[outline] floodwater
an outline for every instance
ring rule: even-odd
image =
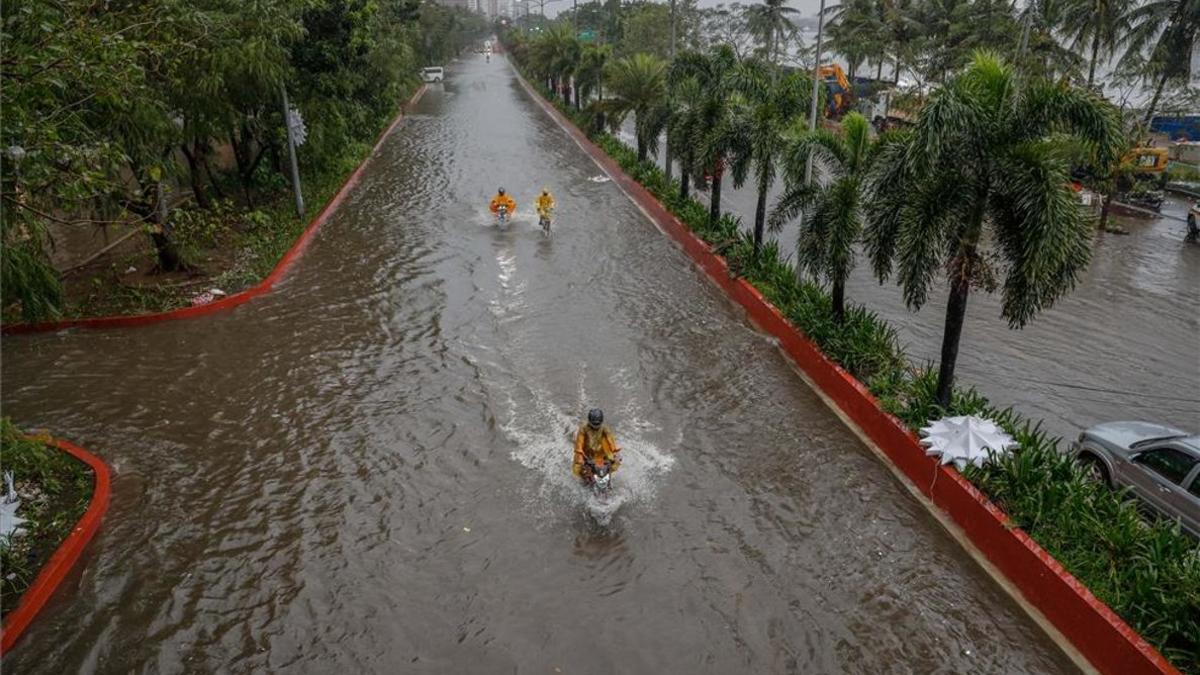
[[[1106,421],[1135,418],[1200,431],[1200,245],[1185,243],[1187,203],[1182,197],[1169,196],[1159,217],[1114,209],[1111,221],[1129,234],[1097,233],[1091,263],[1072,292],[1020,330],[1012,330],[1001,316],[1000,296],[974,292],[969,300],[956,374],[959,384],[976,387],[995,403],[1044,422],[1044,428],[1053,435],[1072,440],[1084,428]],[[918,312],[908,311],[894,277],[882,286],[872,274],[868,260],[862,254],[847,284],[847,298],[872,310],[896,328],[902,344],[917,364],[939,362],[948,286],[934,285],[928,304]],[[737,190],[727,183],[722,190],[722,208],[740,217],[745,228],[753,229],[756,193],[751,183]],[[795,221],[767,236],[777,241],[782,255],[794,257],[798,225]],[[769,192],[768,208],[772,208],[782,191],[781,181]],[[624,132],[626,142],[633,143],[632,133]]]
[[[220,315],[135,329],[5,338],[3,345],[3,410],[28,428],[46,427],[103,455],[115,469],[113,500],[103,527],[75,572],[3,664],[10,673],[235,671],[462,673],[766,672],[1068,672],[1074,665],[797,377],[784,359],[640,212],[522,92],[502,59],[456,63],[386,143],[358,186],[285,281],[267,296]],[[604,406],[627,458],[614,483],[620,507],[598,526],[588,499],[569,477],[568,430],[589,406]],[[527,206],[543,183],[554,190],[561,203],[553,236],[542,236]],[[500,230],[484,215],[485,201],[500,183],[521,203],[515,223]]]

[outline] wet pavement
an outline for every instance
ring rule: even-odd
[[[1158,217],[1115,209],[1111,221],[1129,234],[1097,233],[1092,261],[1073,291],[1020,330],[1011,330],[1001,316],[1000,296],[974,292],[969,300],[957,370],[959,383],[976,387],[992,401],[1043,422],[1049,433],[1071,440],[1087,426],[1111,420],[1138,419],[1173,425],[1200,433],[1200,249],[1200,245],[1185,243],[1187,203],[1181,196],[1170,195]],[[882,286],[872,274],[868,260],[861,255],[847,285],[847,298],[872,310],[896,328],[902,343],[916,363],[938,363],[948,287],[934,286],[928,304],[918,312],[908,311],[894,279]],[[722,208],[738,216],[748,230],[753,227],[756,193],[750,183],[737,190],[727,183],[722,190]],[[782,254],[794,257],[798,225],[795,221],[769,236],[777,241]],[[781,181],[769,193],[769,209],[782,191]],[[707,192],[698,197],[707,204]]]
[[[750,329],[738,312],[522,92],[502,59],[456,63],[382,149],[358,186],[284,282],[268,295],[222,315],[133,329],[4,338],[3,411],[28,428],[47,427],[103,456],[115,469],[112,508],[82,564],[3,663],[12,673],[238,671],[470,673],[521,672],[1067,672],[1074,666],[804,384],[767,339]],[[605,408],[627,458],[615,481],[619,508],[602,527],[588,498],[569,476],[568,430],[594,404]],[[561,200],[554,232],[543,237],[527,205],[545,183]],[[510,228],[496,228],[483,207],[499,183],[521,204]]]

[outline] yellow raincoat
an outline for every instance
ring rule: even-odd
[[[498,194],[493,197],[490,203],[490,209],[492,213],[498,213],[501,205],[507,206],[508,215],[512,215],[515,211],[517,206],[515,200],[507,194]]]
[[[555,201],[552,195],[548,192],[542,192],[537,198],[535,202],[535,207],[539,216],[548,217],[555,207]]]
[[[576,436],[575,442],[573,466],[573,474],[582,477],[585,469],[585,459],[594,464],[610,464],[610,472],[615,472],[620,465],[619,448],[611,431],[605,424],[598,429],[594,430],[586,422],[580,426]]]

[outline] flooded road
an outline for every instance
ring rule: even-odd
[[[1200,249],[1200,245],[1185,244],[1187,201],[1172,195],[1162,207],[1163,218],[1114,211],[1112,222],[1130,232],[1126,235],[1098,233],[1094,244],[1092,262],[1072,292],[1021,330],[1011,330],[1001,316],[1000,296],[976,292],[970,297],[957,369],[958,383],[976,387],[996,404],[1044,421],[1048,432],[1072,440],[1082,429],[1101,422],[1122,419],[1144,419],[1200,432]],[[948,288],[935,285],[928,304],[918,312],[907,311],[895,279],[881,286],[871,273],[869,262],[862,254],[845,290],[849,299],[870,309],[894,326],[913,361],[938,363]],[[722,193],[722,208],[740,217],[745,228],[753,228],[756,193],[750,184],[738,190],[726,184]],[[794,257],[798,224],[794,221],[773,235],[783,255]],[[773,206],[783,186],[771,190],[768,204]]]
[[[84,563],[3,663],[8,673],[239,671],[462,673],[531,672],[1070,672],[1072,664],[800,380],[785,361],[599,171],[522,92],[502,59],[456,63],[386,143],[358,186],[287,279],[270,294],[222,315],[137,329],[6,338],[3,343],[3,411],[27,427],[46,427],[99,453],[115,467],[112,507]],[[615,482],[621,506],[607,527],[597,526],[569,472],[568,430],[591,405],[605,408],[626,456]],[[498,230],[483,213],[487,198],[502,183],[521,204],[512,227]],[[543,237],[527,206],[544,183],[561,201],[553,236]]]

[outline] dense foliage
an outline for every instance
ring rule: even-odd
[[[175,236],[175,206],[207,210],[224,197],[249,210],[278,197],[287,187],[282,93],[286,88],[292,107],[302,112],[309,134],[298,155],[309,179],[343,166],[346,153],[375,133],[417,83],[419,66],[445,61],[489,29],[481,16],[415,0],[269,0],[235,4],[218,0],[129,0],[99,4],[83,0],[33,0],[7,8],[0,36],[5,46],[0,72],[5,123],[0,131],[0,230],[3,306],[6,316],[33,320],[51,317],[65,311],[60,274],[49,265],[50,226],[94,227],[108,225],[144,227],[161,272],[188,268]],[[215,159],[225,149],[234,156],[224,172]]]
[[[36,439],[26,437],[6,418],[0,418],[0,453],[3,457],[4,471],[11,472],[21,501],[17,516],[27,521],[22,526],[23,531],[10,539],[0,540],[0,567],[4,572],[0,587],[1,610],[5,615],[14,608],[49,558],[70,533],[86,509],[92,494],[93,475],[89,468],[65,452]]]

